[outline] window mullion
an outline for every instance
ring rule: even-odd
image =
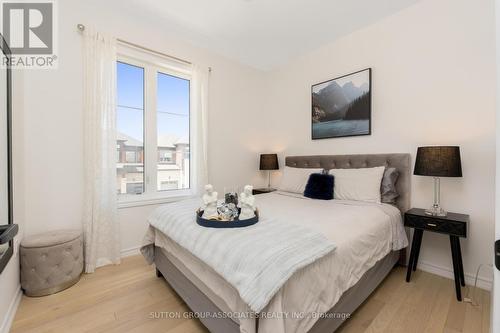
[[[156,69],[152,66],[146,66],[145,71],[146,71],[145,80],[145,130],[145,145],[146,163],[145,167],[146,177],[146,194],[152,194],[156,193],[157,187],[157,148],[156,103]]]

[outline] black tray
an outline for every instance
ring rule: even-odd
[[[203,210],[198,210],[196,213],[196,220],[199,225],[204,227],[215,228],[238,228],[250,226],[256,224],[259,220],[259,215],[258,210],[255,210],[255,215],[253,218],[242,220],[236,219],[232,221],[209,220],[202,218]]]

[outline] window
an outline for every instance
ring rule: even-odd
[[[159,156],[159,163],[169,163],[170,167],[159,165],[157,173],[158,191],[163,191],[173,189],[184,189],[189,188],[189,123],[190,97],[189,80],[158,72],[157,77],[157,144]],[[166,183],[175,185],[163,186]]]
[[[136,58],[120,57],[117,67],[117,95],[118,102],[117,115],[117,192],[121,201],[139,201],[186,194],[190,187],[190,76],[184,73],[177,72],[148,60],[140,60]]]
[[[140,194],[144,192],[144,163],[143,159],[138,157],[143,156],[144,146],[144,68],[122,62],[117,62],[117,100],[118,100],[116,121],[117,133],[117,148],[118,152],[117,175],[117,194]]]
[[[168,164],[175,163],[174,158],[173,160],[174,155],[173,154],[173,150],[169,149],[162,149],[162,147],[160,145],[158,148],[158,153],[159,163],[166,163]]]

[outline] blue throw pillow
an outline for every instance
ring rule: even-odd
[[[310,198],[314,199],[329,200],[333,199],[334,181],[334,176],[329,174],[324,174],[314,173],[309,176],[309,178],[304,192],[304,196]]]

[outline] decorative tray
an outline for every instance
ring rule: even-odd
[[[253,218],[242,220],[240,220],[237,218],[231,221],[227,221],[211,219],[210,220],[202,218],[203,210],[197,210],[196,215],[196,220],[199,225],[204,227],[215,228],[238,228],[250,226],[256,224],[259,220],[259,215],[258,210],[255,210],[255,215]],[[240,209],[237,210],[240,212]]]

